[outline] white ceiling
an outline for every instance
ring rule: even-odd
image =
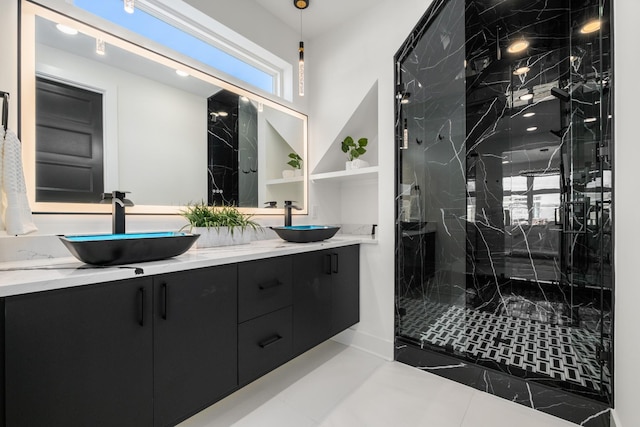
[[[248,0],[255,3],[275,16],[292,29],[299,32],[302,18],[302,22],[303,38],[308,39],[315,37],[328,31],[333,27],[350,19],[357,19],[358,14],[362,11],[375,5],[378,0],[310,0],[309,7],[301,11],[295,7],[292,0]]]

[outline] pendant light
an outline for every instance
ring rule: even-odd
[[[134,0],[124,0],[124,9],[127,13],[132,14],[134,13],[135,9],[135,7]]]
[[[304,47],[304,43],[302,40],[302,10],[308,8],[310,0],[293,0],[294,6],[301,11],[300,16],[300,39],[298,52],[299,52],[298,74],[299,92],[299,96],[304,96]]]

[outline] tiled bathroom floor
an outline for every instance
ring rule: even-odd
[[[457,306],[451,306],[401,297],[399,303],[406,311],[401,327],[403,335],[418,338],[423,342],[439,346],[450,345],[455,351],[467,354],[480,360],[491,360],[507,366],[513,366],[573,384],[578,384],[591,390],[600,391],[600,366],[596,357],[596,348],[599,341],[597,333],[581,328],[547,323],[536,318],[526,318],[495,314]],[[610,384],[608,372],[605,367],[604,379],[606,388],[610,388]],[[539,312],[546,311],[537,306]]]
[[[365,352],[332,341],[328,341],[265,376],[180,424],[180,427],[309,427],[313,426],[332,427],[390,427],[395,426],[422,427],[570,427],[574,424],[470,388],[440,377],[400,363],[386,361]]]

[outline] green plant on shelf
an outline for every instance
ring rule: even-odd
[[[289,165],[293,168],[296,169],[301,169],[303,160],[302,159],[297,153],[293,152],[287,155],[290,160],[286,163]]]
[[[347,154],[349,161],[353,161],[353,160],[358,158],[362,155],[366,153],[366,147],[368,143],[368,139],[363,137],[355,141],[351,136],[347,136],[341,143],[341,148],[344,153]]]

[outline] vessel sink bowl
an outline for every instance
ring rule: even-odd
[[[176,232],[159,232],[151,233],[112,234],[92,235],[59,236],[60,240],[75,257],[88,264],[101,265],[105,266],[143,262],[165,259],[179,255],[187,251],[198,238],[199,234]]]
[[[334,236],[341,227],[330,226],[308,225],[301,225],[299,226],[291,226],[271,227],[278,235],[282,239],[289,242],[304,243],[320,241],[328,239]]]

